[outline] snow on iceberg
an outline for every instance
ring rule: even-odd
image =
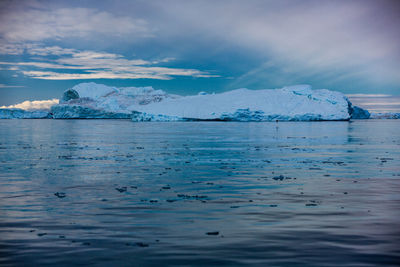
[[[42,110],[27,111],[27,110],[13,108],[11,109],[4,108],[0,109],[0,119],[38,119],[51,118],[51,116],[48,111]]]
[[[59,104],[52,107],[51,112],[54,118],[130,118],[134,121],[165,121],[210,120],[235,121],[303,121],[326,120],[349,120],[354,112],[363,113],[362,109],[357,110],[342,93],[324,89],[318,90],[312,90],[310,85],[300,85],[285,87],[281,89],[250,90],[246,89],[239,89],[217,94],[208,94],[203,92],[192,96],[181,96],[169,94],[161,90],[156,90],[151,87],[135,87],[117,88],[94,83],[81,83],[64,92],[62,99]]]
[[[218,94],[205,94],[168,99],[162,101],[157,103],[149,103],[148,105],[136,106],[135,111],[139,113],[132,117],[134,121],[205,120],[242,121],[300,121],[323,120],[347,120],[350,118],[349,109],[349,102],[345,96],[341,93],[327,90],[312,90],[310,85],[298,85],[272,90],[268,89],[264,90],[256,90],[240,89]]]

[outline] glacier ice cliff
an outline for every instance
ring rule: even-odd
[[[310,85],[301,85],[285,87],[281,89],[250,90],[246,89],[239,89],[217,94],[209,94],[202,92],[197,95],[189,96],[183,96],[168,94],[161,90],[156,90],[151,87],[135,87],[117,88],[94,83],[81,83],[64,92],[62,99],[59,104],[52,107],[51,112],[54,118],[130,118],[135,121],[186,121],[209,120],[232,121],[306,121],[329,120],[347,120],[351,118],[352,111],[356,110],[342,93],[324,89],[318,90],[312,90]]]
[[[20,109],[7,109],[2,108],[4,109],[0,109],[0,119],[40,119],[49,118],[53,117],[49,113],[49,112],[44,110],[40,110],[28,111]]]
[[[79,105],[56,105],[51,108],[51,113],[53,118],[58,119],[76,119],[80,118],[93,119],[131,119],[131,113],[113,112],[108,111],[101,109],[97,109]]]

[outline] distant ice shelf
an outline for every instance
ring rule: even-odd
[[[39,119],[52,118],[52,117],[48,111],[42,110],[28,111],[20,109],[0,109],[0,119]]]
[[[400,113],[372,113],[370,118],[373,119],[400,119]]]
[[[208,94],[204,92],[190,96],[184,96],[169,94],[161,90],[156,90],[151,87],[127,87],[119,88],[93,83],[81,83],[64,92],[59,104],[52,106],[48,113],[27,113],[14,111],[14,113],[4,110],[0,111],[0,118],[7,117],[23,118],[44,116],[42,118],[69,119],[80,118],[85,119],[104,118],[117,119],[131,119],[135,121],[206,121],[211,120],[224,121],[309,121],[362,119],[369,118],[369,111],[353,106],[346,96],[339,92],[324,89],[314,90],[308,85],[300,85],[290,86],[279,89],[269,89],[259,90],[239,89],[217,94]]]

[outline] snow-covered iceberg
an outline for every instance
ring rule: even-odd
[[[186,120],[213,120],[236,121],[299,121],[322,120],[346,120],[350,118],[349,109],[349,103],[346,97],[342,93],[326,90],[312,90],[310,86],[304,85],[300,85],[271,90],[256,90],[240,89],[218,94],[200,95],[190,96],[173,99],[167,99],[159,103],[151,103],[147,105],[137,107],[136,111],[141,112],[144,116],[144,120],[175,120],[179,119]],[[135,116],[133,120],[141,120],[141,116]]]
[[[217,94],[207,94],[203,92],[192,96],[181,96],[169,94],[161,90],[156,90],[151,87],[135,87],[117,88],[94,83],[82,83],[64,92],[62,99],[59,104],[52,107],[51,112],[54,118],[131,118],[135,121],[175,121],[198,120],[247,121],[303,121],[326,120],[346,120],[350,119],[354,110],[361,114],[361,111],[354,108],[349,101],[342,93],[325,89],[317,90],[312,90],[310,85],[301,85],[285,87],[281,89],[250,90],[246,89],[239,89]]]
[[[40,119],[49,118],[53,117],[48,113],[50,112],[43,110],[38,110],[30,111],[19,109],[13,109],[3,108],[1,109],[0,110],[0,119]]]

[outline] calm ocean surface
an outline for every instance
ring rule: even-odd
[[[341,122],[232,123],[226,122],[134,123],[128,120],[0,120],[0,266],[38,265],[61,266],[75,264],[100,266],[193,265],[214,266],[218,265],[299,266],[358,266],[395,265],[400,262],[400,120],[373,120]]]

